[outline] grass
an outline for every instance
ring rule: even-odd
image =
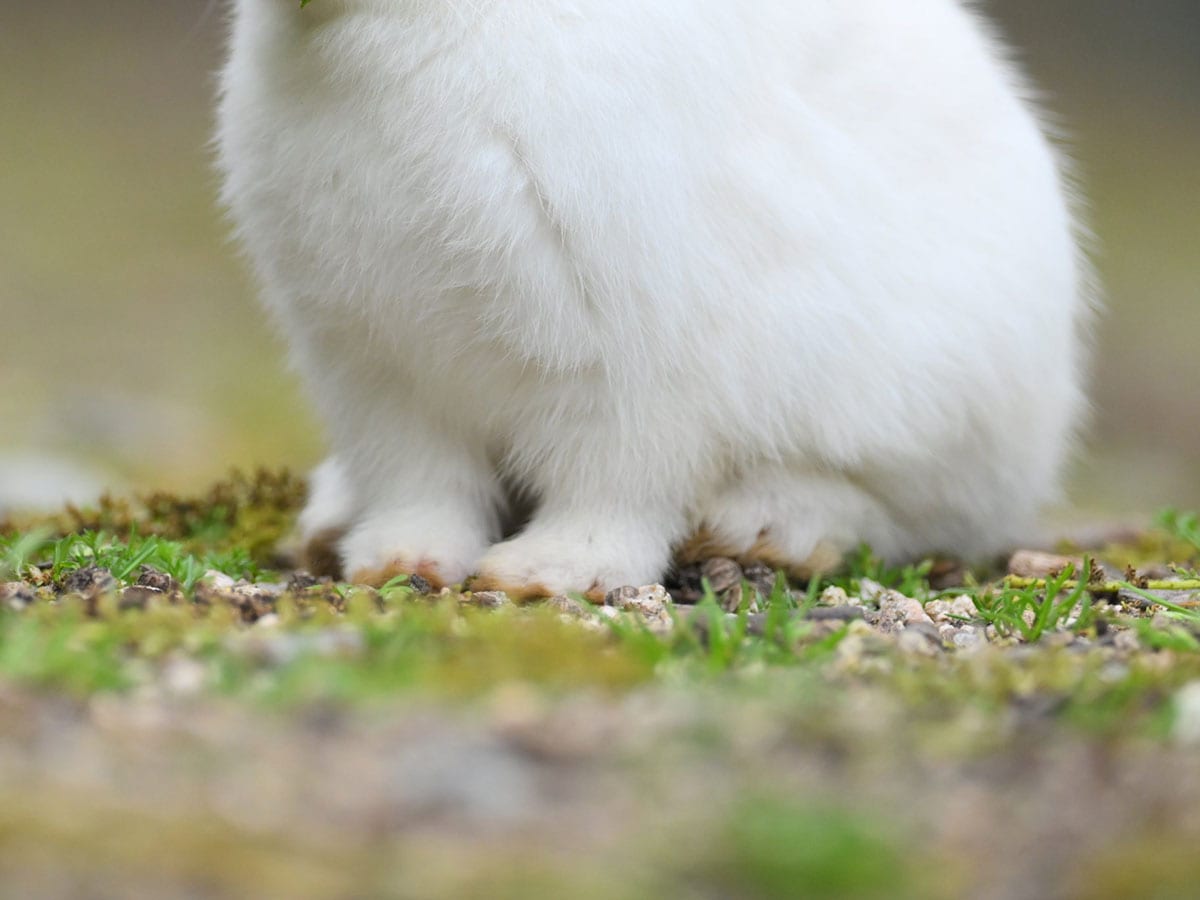
[[[271,569],[273,548],[295,512],[302,491],[291,476],[262,472],[230,479],[197,496],[152,495],[134,500],[107,498],[94,510],[75,509],[0,537],[0,579],[23,579],[33,601],[0,611],[0,674],[15,681],[87,695],[107,691],[131,691],[162,676],[161,665],[186,658],[202,665],[205,689],[227,697],[250,697],[286,708],[310,702],[368,703],[407,692],[471,699],[499,685],[518,681],[558,694],[581,689],[624,691],[670,678],[685,684],[721,683],[731,678],[767,683],[780,670],[797,670],[828,680],[835,673],[868,679],[881,672],[888,688],[938,672],[961,680],[964,660],[943,650],[927,661],[906,658],[862,621],[817,621],[810,615],[828,588],[854,598],[889,589],[921,602],[965,596],[974,615],[947,617],[950,626],[987,630],[997,645],[1047,646],[1048,660],[1064,642],[1073,642],[1079,659],[1104,658],[1099,639],[1114,629],[1127,630],[1150,650],[1188,653],[1200,649],[1200,614],[1165,594],[1131,582],[1103,583],[1087,559],[1079,578],[1072,563],[1043,579],[989,578],[966,572],[951,589],[932,587],[933,561],[889,569],[862,547],[843,574],[793,587],[781,575],[765,596],[745,582],[735,613],[708,585],[697,606],[671,611],[672,628],[654,629],[638,615],[598,616],[581,602],[589,627],[566,621],[556,610],[514,607],[494,612],[472,609],[469,595],[422,598],[400,577],[378,591],[348,584],[316,584],[271,592],[213,587],[213,572],[258,582],[287,578]],[[1181,579],[1200,552],[1194,515],[1164,513],[1158,540],[1195,551],[1180,562]],[[1002,704],[1014,696],[999,680],[962,694],[941,694],[945,702]],[[1091,668],[1067,667],[1079,691]],[[1134,612],[1119,597],[1140,598],[1146,609]],[[156,592],[139,586],[162,583],[164,575],[171,589]],[[1118,721],[1126,707],[1102,701]],[[869,613],[876,601],[856,601]]]
[[[60,582],[70,573],[92,566],[108,570],[119,583],[130,584],[145,569],[166,574],[181,585],[185,591],[193,591],[202,574],[215,570],[237,577],[256,578],[264,574],[248,552],[240,548],[218,551],[189,553],[182,542],[131,533],[123,539],[104,531],[86,531],[57,538],[46,537],[43,531],[0,537],[0,578],[17,578],[37,570],[36,578]],[[46,563],[45,567],[36,566],[38,562]]]
[[[1190,697],[1200,680],[1200,615],[1196,610],[1197,519],[1171,512],[1131,546],[1100,551],[1107,565],[1135,560],[1174,563],[1177,578],[1154,581],[1133,570],[1114,582],[1090,558],[1030,580],[991,571],[962,572],[949,588],[940,562],[890,568],[860,549],[844,573],[807,584],[744,582],[738,594],[717,594],[707,582],[697,605],[670,609],[666,620],[586,605],[477,608],[469,594],[422,595],[401,577],[378,590],[342,583],[293,580],[274,548],[295,514],[303,486],[285,474],[235,476],[197,495],[115,499],[35,521],[8,523],[0,539],[0,619],[0,733],[22,734],[50,713],[27,718],[12,709],[78,709],[83,736],[56,738],[59,756],[30,756],[25,780],[9,778],[15,738],[0,738],[0,829],[33,857],[59,847],[87,879],[116,851],[88,823],[99,809],[150,848],[157,832],[172,846],[171,865],[129,864],[128,871],[181,884],[209,866],[222,896],[243,894],[252,885],[214,859],[231,851],[295,895],[677,897],[962,897],[965,861],[984,866],[984,852],[920,837],[951,828],[946,805],[929,798],[970,789],[1002,809],[1005,790],[1015,790],[1053,822],[1075,807],[1050,805],[1048,785],[1061,782],[1055,759],[1106,760],[1122,772],[1182,774],[1170,748],[1197,727]],[[409,757],[431,729],[465,734],[472,755],[456,774],[503,764],[561,780],[556,791],[595,790],[561,812],[583,832],[607,835],[554,848],[553,829],[517,843],[472,832],[445,810],[418,815],[423,839],[373,821],[369,799],[394,782],[383,779],[359,801],[337,800],[359,811],[319,841],[284,813],[270,835],[246,832],[239,819],[170,806],[177,796],[221,790],[226,768],[265,811],[287,803],[291,793],[258,796],[261,764],[306,782],[312,765],[297,749],[332,739],[351,768],[335,777],[353,780]],[[123,716],[223,722],[216,735],[244,734],[253,751],[210,737],[188,751],[157,749],[158,779],[173,792],[143,806],[112,781],[78,800],[49,763],[76,745],[132,765],[138,742],[128,743],[94,716],[115,708]],[[917,600],[939,621],[900,628],[883,608],[899,595]],[[396,891],[396,860],[418,860],[423,874],[408,894]],[[525,782],[511,774],[480,776],[484,798]],[[313,871],[311,885],[297,887],[287,867],[299,853]],[[1064,856],[1043,862],[1063,886],[1078,875]],[[0,885],[14,865],[28,879],[30,862],[13,863],[0,840]],[[1150,792],[1145,815],[1162,825],[1162,804]],[[430,761],[467,752],[452,742],[429,754]],[[980,774],[1030,766],[1029,778]],[[378,729],[402,729],[372,745]],[[1105,782],[1078,788],[1102,796]],[[67,829],[58,807],[79,820]]]
[[[1019,635],[1025,642],[1036,642],[1045,635],[1068,625],[1076,633],[1086,633],[1095,626],[1094,598],[1088,587],[1092,573],[1091,562],[1085,560],[1082,578],[1075,579],[1075,565],[1069,564],[1060,572],[1038,583],[1014,586],[1003,585],[974,592],[975,605],[983,619],[1006,635]]]
[[[1104,654],[1064,653],[1057,647],[1016,663],[997,650],[983,662],[972,657],[906,658],[866,629],[844,624],[832,629],[776,612],[765,617],[776,624],[752,635],[747,613],[729,617],[714,603],[703,603],[668,636],[655,635],[634,618],[615,620],[602,631],[584,629],[544,609],[485,611],[459,608],[457,600],[428,603],[400,591],[381,608],[376,596],[351,591],[341,612],[323,600],[280,600],[270,627],[247,626],[237,607],[216,605],[202,612],[188,604],[121,610],[112,602],[90,615],[81,599],[0,615],[0,678],[84,698],[107,692],[126,694],[166,682],[183,659],[198,666],[203,692],[290,711],[317,703],[366,707],[408,695],[457,704],[484,701],[503,685],[520,684],[552,699],[580,692],[620,695],[660,683],[689,685],[700,691],[774,692],[780,683],[815,685],[832,698],[845,686],[867,684],[912,707],[913,715],[962,716],[970,710],[995,711],[1017,702],[1033,688],[1063,700],[1058,710],[1066,721],[1085,711],[1089,728],[1110,733],[1130,729],[1157,736],[1170,727],[1160,714],[1171,693],[1200,674],[1200,645],[1187,627],[1144,622],[1141,638],[1149,649],[1188,654],[1165,671],[1139,662],[1124,668],[1119,679],[1105,673],[1111,659]],[[848,653],[843,645],[862,644],[867,648]],[[1148,695],[1157,702],[1142,710]]]
[[[1200,556],[1200,516],[1195,513],[1185,513],[1169,509],[1161,513],[1157,520],[1159,526],[1169,535],[1177,541],[1191,547],[1193,556]],[[1194,568],[1180,570],[1192,579],[1200,579],[1200,573]]]

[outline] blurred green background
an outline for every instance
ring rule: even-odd
[[[220,58],[226,3],[200,0],[0,0],[0,446],[0,507],[38,482],[86,492],[97,485],[192,488],[238,464],[312,464],[320,455],[321,436],[283,365],[283,354],[253,299],[253,287],[220,218],[208,148],[214,77]],[[1096,413],[1087,451],[1074,476],[1073,501],[1089,513],[1126,516],[1168,504],[1200,505],[1200,3],[1192,0],[998,0],[989,4],[1034,74],[1055,117],[1067,128],[1091,204],[1098,259],[1109,299],[1094,358]]]

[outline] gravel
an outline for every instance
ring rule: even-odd
[[[667,676],[626,693],[576,691],[559,697],[521,683],[504,683],[467,706],[404,696],[364,709],[315,705],[283,716],[212,697],[211,666],[180,651],[166,655],[132,693],[79,699],[0,685],[0,885],[22,885],[20,896],[245,896],[467,896],[511,868],[561,867],[574,878],[630,879],[622,896],[678,895],[706,879],[737,842],[728,829],[749,798],[789,799],[807,808],[856,810],[868,815],[930,879],[929,896],[997,898],[1106,896],[1109,860],[1136,868],[1141,839],[1191,852],[1200,836],[1200,681],[1185,682],[1168,700],[1173,717],[1167,741],[1095,739],[1058,721],[1065,695],[1048,689],[1021,689],[999,711],[938,702],[940,683],[912,681],[913,667],[932,666],[948,680],[977,677],[1002,663],[1011,679],[1056,647],[1089,652],[1098,682],[1120,684],[1140,665],[1171,665],[1170,654],[1147,655],[1135,631],[1114,622],[1091,638],[1063,629],[1030,646],[989,626],[970,597],[953,595],[925,602],[864,579],[853,591],[831,586],[812,605],[798,592],[786,623],[797,641],[841,635],[817,677],[837,689],[821,691],[811,671],[757,670],[768,690],[743,690],[756,673],[680,683]],[[283,628],[277,606],[286,592],[341,603],[330,584],[298,573],[285,582],[247,582],[212,572],[197,586],[196,603],[234,608],[241,621],[223,648],[261,668],[285,666],[303,655],[355,659],[367,652],[362,630],[344,623],[298,631]],[[544,603],[565,622],[599,631],[615,619],[670,636],[686,619],[703,639],[712,625],[672,586],[650,585],[612,590],[599,607],[564,595]],[[93,568],[71,573],[56,590],[80,596],[93,612],[107,595],[128,611],[183,601],[178,583],[150,570],[119,592],[110,572]],[[765,578],[726,560],[695,572],[716,592],[729,622],[743,618],[750,635],[766,634],[774,616],[753,611]],[[0,604],[20,611],[57,588],[0,583]],[[521,612],[501,591],[461,595],[461,605]],[[651,891],[636,880],[643,871],[675,883]],[[34,864],[54,850],[51,869]],[[911,695],[888,689],[898,678]]]

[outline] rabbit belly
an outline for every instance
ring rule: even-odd
[[[341,459],[365,506],[390,471],[371,462],[408,439],[380,421],[410,417],[450,441],[473,442],[487,452],[464,495],[490,508],[502,494],[484,469],[510,474],[551,507],[576,512],[592,496],[619,519],[642,501],[658,510],[644,530],[658,549],[638,566],[649,572],[688,531],[721,519],[723,498],[749,484],[801,490],[816,477],[862,493],[876,539],[903,554],[939,549],[983,552],[1008,539],[1053,492],[1080,404],[1078,328],[1087,300],[1059,167],[1019,89],[972,18],[949,0],[798,5],[787,1],[511,3],[457,18],[421,3],[402,14],[348,0],[318,26],[263,0],[243,0],[224,83],[220,139],[225,197]],[[482,515],[455,568],[496,539],[494,516]],[[852,540],[857,526],[838,521],[839,539]]]

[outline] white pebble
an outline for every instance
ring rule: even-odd
[[[956,620],[972,620],[978,618],[978,611],[973,601],[969,596],[964,595],[951,600],[934,600],[925,604],[925,612],[937,623],[941,623]]]

